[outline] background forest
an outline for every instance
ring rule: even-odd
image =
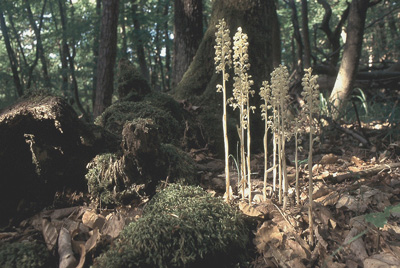
[[[400,0],[34,0],[0,1],[0,266],[17,267],[62,267],[182,267],[398,267],[400,253],[399,95],[400,77]],[[225,151],[225,164],[221,159]]]
[[[92,114],[96,85],[97,61],[99,50],[100,26],[102,5],[100,0],[84,0],[30,1],[21,0],[17,1],[3,1],[0,5],[1,31],[0,54],[0,108],[7,106],[28,90],[48,89],[69,99],[79,113]],[[152,89],[158,91],[170,91],[180,80],[193,56],[210,20],[212,1],[130,0],[120,0],[118,13],[116,67],[122,58],[130,60],[150,83]],[[346,24],[349,4],[345,1],[320,1],[275,1],[280,25],[281,63],[287,66],[291,75],[299,65],[299,58],[304,62],[303,67],[313,66],[316,73],[329,73],[340,65],[346,34]],[[400,50],[400,38],[399,1],[382,1],[368,9],[365,25],[362,54],[360,58],[360,71],[383,70],[398,62]],[[187,61],[181,55],[185,49],[174,43],[174,33],[188,23],[174,19],[174,2],[195,5],[198,15],[193,15],[191,32],[186,34],[190,35],[192,50],[187,49]],[[333,86],[332,82],[321,85],[327,95]],[[304,27],[309,27],[305,37]],[[199,32],[199,27],[204,30]]]

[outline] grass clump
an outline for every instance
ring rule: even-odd
[[[0,267],[7,268],[12,268],[16,267],[21,268],[45,268],[54,266],[52,259],[49,252],[46,247],[42,244],[31,242],[17,242],[12,244],[6,243],[0,244]]]
[[[126,227],[118,240],[110,250],[95,260],[95,267],[214,267],[232,267],[245,258],[245,248],[249,241],[248,230],[241,214],[220,199],[212,197],[199,187],[191,186],[182,186],[178,184],[171,184],[167,188],[155,195],[146,208],[142,218]]]

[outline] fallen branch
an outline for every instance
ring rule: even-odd
[[[330,175],[325,178],[328,180],[333,180],[339,182],[341,182],[347,179],[355,178],[356,177],[358,178],[362,176],[369,176],[377,174],[385,170],[396,168],[400,167],[400,163],[393,163],[389,164],[383,164],[369,169],[358,171],[360,172],[352,172],[339,175]]]

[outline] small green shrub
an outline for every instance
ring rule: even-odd
[[[241,214],[220,199],[212,197],[199,187],[189,186],[182,186],[178,184],[171,184],[164,190],[155,195],[146,208],[142,218],[126,227],[121,234],[118,240],[111,249],[95,260],[95,267],[138,267],[142,268],[151,267],[232,267],[243,261],[246,255],[246,246],[249,242],[248,229]]]
[[[42,244],[37,243],[33,242],[19,242],[15,243],[6,243],[0,244],[0,267],[7,268],[40,268],[55,267],[53,262],[50,254],[46,247]]]

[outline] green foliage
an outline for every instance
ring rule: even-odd
[[[18,242],[14,243],[4,243],[0,244],[0,266],[4,268],[45,268],[54,266],[49,252],[46,247],[42,244],[37,243],[33,242]]]
[[[150,267],[232,267],[245,257],[245,249],[248,242],[248,230],[240,213],[218,198],[212,197],[199,187],[189,186],[182,186],[178,184],[172,184],[156,195],[146,207],[142,218],[126,227],[121,234],[119,239],[110,250],[95,260],[95,267],[139,267],[143,268]]]
[[[390,216],[392,212],[395,213],[400,213],[400,204],[397,204],[399,205],[386,207],[384,211],[382,212],[372,213],[365,215],[365,219],[366,221],[371,223],[375,226],[379,228],[383,228],[387,223],[387,220],[389,216]]]
[[[147,118],[152,119],[159,131],[161,142],[170,142],[179,140],[183,133],[183,129],[175,118],[167,111],[153,105],[150,101],[134,102],[127,101],[116,103],[106,109],[100,116],[96,118],[95,123],[96,124],[104,127],[111,132],[119,136],[121,135],[124,124],[128,121],[131,121],[138,118]]]

